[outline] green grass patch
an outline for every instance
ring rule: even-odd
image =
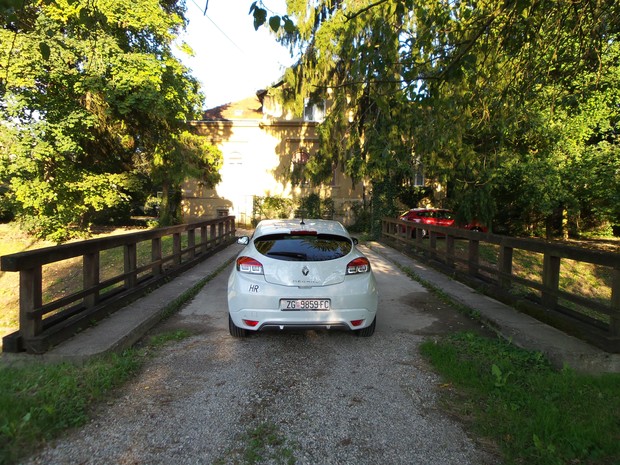
[[[261,463],[266,463],[286,465],[293,465],[297,462],[294,456],[294,450],[295,446],[290,444],[290,442],[281,431],[278,426],[270,422],[263,422],[249,430],[240,437],[244,446],[226,452],[226,458],[222,458],[215,461],[212,465],[223,465],[226,463],[236,463],[247,465],[253,465]]]
[[[595,376],[576,373],[568,369],[556,371],[540,353],[522,350],[503,340],[493,340],[468,333],[460,333],[438,341],[428,341],[422,345],[421,350],[448,383],[443,400],[448,408],[465,420],[479,436],[491,439],[500,446],[506,464],[551,465],[570,464],[611,465],[620,463],[620,374],[610,374]]]
[[[145,359],[169,341],[178,341],[188,336],[187,331],[176,331],[161,334],[150,339],[145,346],[139,349],[129,349],[120,354],[112,354],[92,360],[82,365],[66,363],[56,364],[32,364],[16,367],[0,366],[0,460],[2,465],[15,463],[47,440],[57,437],[66,429],[83,425],[87,422],[91,409],[96,403],[109,397],[111,392],[127,381],[139,371]]]

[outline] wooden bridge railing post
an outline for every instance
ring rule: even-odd
[[[163,264],[161,263],[162,257],[162,239],[159,237],[151,239],[151,260],[153,264],[151,268],[153,276],[156,277],[163,273]]]
[[[558,301],[558,296],[560,269],[561,261],[560,257],[554,256],[549,253],[545,253],[543,261],[543,289],[541,297],[543,305],[547,308],[552,309],[556,308]]]
[[[446,262],[447,266],[451,268],[455,268],[455,238],[452,234],[446,235]]]
[[[469,242],[468,265],[468,273],[472,276],[477,276],[479,272],[479,240],[470,239]]]
[[[194,246],[195,248],[195,229],[191,229],[187,231],[188,239],[188,246],[189,258],[191,259],[195,258],[196,252]]]
[[[206,226],[201,226],[200,230],[200,234],[201,238],[200,237],[201,249],[201,253],[206,253],[208,249],[208,231]]]
[[[98,285],[100,281],[100,254],[97,250],[97,252],[85,254],[83,257],[83,289],[87,290]],[[99,299],[99,290],[91,293],[84,298],[84,303],[87,308],[95,307]]]
[[[19,320],[20,326],[19,330],[21,335],[25,341],[39,335],[42,331],[42,317],[33,315],[33,310],[42,306],[42,267],[40,266],[34,268],[20,271],[20,305]]]
[[[513,248],[503,245],[500,245],[498,265],[499,269],[499,276],[498,281],[501,288],[508,289],[512,286],[512,280],[511,280],[513,264]]]
[[[124,271],[126,275],[125,280],[125,288],[130,289],[136,286],[137,282],[137,276],[136,272],[137,264],[137,250],[136,243],[131,243],[124,245]]]
[[[216,226],[215,224],[211,224],[210,226],[209,239],[210,247],[213,247],[216,243]]]
[[[610,317],[610,332],[612,336],[616,337],[620,337],[620,266],[616,266],[613,271],[612,285],[611,306],[612,311]]]
[[[221,222],[220,221],[217,225],[217,232],[218,230],[217,237],[217,244],[221,244],[223,240],[223,230],[224,224]]]
[[[429,241],[430,249],[430,258],[434,260],[437,256],[437,232],[433,231],[430,231],[430,237]]]
[[[181,234],[179,233],[174,233],[173,236],[173,263],[177,266],[181,264],[182,260],[182,255],[181,249],[182,251],[181,242]]]

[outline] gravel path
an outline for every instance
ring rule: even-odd
[[[425,337],[452,329],[475,328],[475,324],[455,313],[378,256],[368,252],[380,286],[380,318],[376,334],[370,338],[358,338],[351,334],[337,331],[269,332],[239,340],[228,336],[225,298],[227,272],[217,276],[185,309],[157,329],[189,328],[195,335],[181,342],[166,346],[156,358],[149,360],[142,374],[119,392],[117,400],[101,407],[88,425],[67,435],[33,457],[27,464],[239,464],[252,463],[287,464],[371,464],[488,465],[496,463],[471,440],[461,426],[438,408],[436,394],[440,381],[419,356],[418,347]]]

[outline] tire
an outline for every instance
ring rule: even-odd
[[[372,323],[368,327],[358,330],[354,331],[356,336],[361,337],[369,337],[373,335],[375,331],[376,325],[376,315],[375,318]]]
[[[239,338],[243,338],[248,336],[248,331],[235,325],[229,313],[229,331],[231,336]]]

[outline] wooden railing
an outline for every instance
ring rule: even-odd
[[[26,351],[39,354],[113,312],[179,273],[186,270],[234,241],[235,231],[235,216],[228,216],[200,222],[88,240],[2,256],[0,262],[1,271],[20,272],[19,299],[19,331],[3,337],[3,350],[7,352]],[[82,270],[82,282],[66,296],[45,301],[43,289],[43,283],[50,264],[56,264],[63,261]],[[122,256],[122,264],[115,266],[121,259],[111,260],[112,256]],[[81,260],[82,264],[71,264],[71,260]],[[123,252],[114,254],[119,247]]]
[[[490,295],[576,336],[586,340],[610,352],[620,352],[620,254],[593,250],[536,239],[517,238],[464,230],[459,228],[423,225],[392,218],[382,218],[382,238],[409,253],[435,264],[444,271]],[[605,290],[597,299],[570,290],[576,287],[567,284],[569,279],[574,279],[567,270],[572,261],[596,268],[596,285]]]

